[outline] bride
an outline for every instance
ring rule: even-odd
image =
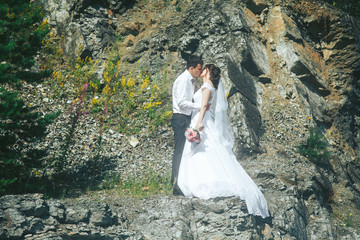
[[[234,139],[230,123],[227,116],[227,102],[224,92],[222,79],[220,77],[220,69],[216,66],[212,64],[207,64],[201,75],[203,79],[203,84],[199,90],[194,94],[194,99],[195,103],[201,103],[201,109],[193,111],[190,127],[195,128],[200,131],[201,141],[199,144],[192,142],[186,141],[180,165],[178,177],[178,185],[186,197],[197,197],[202,199],[206,199],[218,197],[239,196],[241,199],[245,200],[249,214],[258,215],[264,218],[269,216],[266,199],[260,190],[238,162],[232,150]],[[209,104],[211,108],[207,111]]]

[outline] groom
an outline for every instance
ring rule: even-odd
[[[174,150],[172,166],[172,170],[171,181],[173,185],[173,195],[183,195],[180,189],[177,184],[177,178],[183,150],[185,143],[185,135],[186,128],[190,125],[192,109],[193,110],[201,107],[196,105],[192,102],[192,98],[195,90],[194,85],[194,78],[199,77],[202,72],[203,62],[199,56],[191,55],[187,61],[187,68],[175,81],[173,85],[172,93],[173,105],[173,114],[171,119],[171,123],[174,133],[174,144],[175,142]]]

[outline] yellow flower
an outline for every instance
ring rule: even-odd
[[[32,171],[34,172],[35,176],[39,176],[40,174],[40,172],[36,170]]]
[[[158,90],[159,90],[159,88],[156,84],[154,85],[153,86],[154,91],[155,89]]]
[[[43,21],[41,25],[43,25],[43,26],[48,24],[48,19],[45,19],[45,21]]]
[[[104,95],[111,95],[112,94],[111,89],[108,84],[104,87],[104,88],[102,92]]]
[[[95,98],[94,97],[91,101],[92,106],[97,105],[100,103],[100,99]]]
[[[9,18],[14,18],[15,16],[15,14],[13,13],[10,14],[8,11],[7,16]]]
[[[61,47],[60,46],[57,50],[57,54],[59,55],[63,55],[63,51]]]
[[[134,86],[135,84],[135,79],[133,78],[129,78],[127,82],[127,86],[130,88]]]
[[[161,102],[151,102],[149,103],[145,103],[144,105],[144,109],[147,109],[158,106],[159,105],[163,103]]]
[[[153,107],[153,104],[151,103],[145,103],[144,105],[144,109],[148,109]]]
[[[105,71],[104,74],[104,78],[106,82],[106,78],[108,77],[108,71]]]
[[[141,85],[141,89],[144,89],[148,87],[149,79],[149,77],[146,77],[143,81],[143,83]]]
[[[172,114],[172,111],[168,111],[164,113],[161,118],[166,119]]]
[[[123,75],[122,78],[121,83],[122,87],[125,87],[126,83],[126,79]]]
[[[98,88],[98,85],[95,83],[91,81],[90,84],[90,85],[94,90],[96,92]]]
[[[312,117],[308,117],[307,120],[313,119],[312,118]]]

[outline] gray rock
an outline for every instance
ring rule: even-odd
[[[20,198],[18,196],[14,195],[5,195],[0,198],[0,203],[1,209],[5,209],[4,210],[8,208],[16,208],[20,207]]]
[[[11,225],[20,225],[24,223],[25,221],[25,216],[18,210],[13,208],[9,208],[4,211],[4,212],[7,217],[8,224]]]
[[[249,72],[254,76],[258,76],[263,74],[268,75],[270,74],[270,67],[269,65],[267,52],[265,46],[259,41],[253,38],[248,38],[247,41],[248,52],[247,58],[243,61],[242,66]]]
[[[116,221],[114,219],[114,215],[113,217],[112,211],[109,207],[109,205],[104,205],[106,206],[99,206],[95,208],[91,208],[91,212],[90,223],[94,224],[96,226],[106,227],[112,225],[116,225]]]
[[[268,6],[266,1],[260,0],[247,0],[246,3],[249,9],[255,13],[259,14]]]
[[[115,3],[114,1],[97,3],[98,2],[86,1],[84,0],[76,2],[70,1],[41,1],[49,16],[49,23],[60,33],[64,35],[64,39],[62,47],[66,55],[74,58],[79,56],[83,58],[89,57],[93,58],[100,57],[103,52],[103,49],[111,45],[114,41],[114,31],[108,20],[110,16],[106,9],[109,5],[114,8],[115,11],[119,11],[128,4],[127,0]]]
[[[87,207],[83,206],[75,206],[67,208],[66,207],[65,216],[65,223],[72,223],[85,222],[85,223],[89,222],[90,212],[90,211]]]
[[[63,222],[65,218],[65,208],[63,204],[58,201],[49,201],[49,215],[55,218],[60,222]]]
[[[140,53],[145,51],[148,50],[149,41],[147,39],[143,39],[137,43],[134,49],[135,54],[136,53]]]
[[[26,199],[21,202],[21,208],[24,213],[28,216],[33,216],[40,217],[47,214],[48,212],[48,207],[42,199],[38,199],[34,201],[33,199]]]
[[[115,12],[122,13],[126,10],[126,8],[133,2],[130,0],[107,0],[108,5],[109,3],[109,8]]]

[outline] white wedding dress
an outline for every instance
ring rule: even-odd
[[[204,129],[200,132],[201,140],[199,144],[193,143],[186,141],[180,165],[178,177],[178,185],[186,197],[195,197],[203,199],[208,199],[218,197],[238,196],[246,202],[247,208],[250,214],[262,216],[264,218],[269,215],[266,199],[255,183],[240,165],[232,151],[232,144],[228,142],[221,129],[215,124],[214,117],[215,112],[210,110],[205,113],[203,121]],[[194,99],[195,103],[201,103],[202,99],[202,88],[208,88],[211,92],[210,104],[216,104],[216,90],[208,83],[204,83],[200,89],[194,95]],[[195,127],[199,116],[199,111],[193,113],[191,123],[191,127]],[[226,124],[230,125],[227,120],[221,124]],[[219,91],[224,91],[219,87]],[[227,103],[225,98],[226,106],[227,108]]]

